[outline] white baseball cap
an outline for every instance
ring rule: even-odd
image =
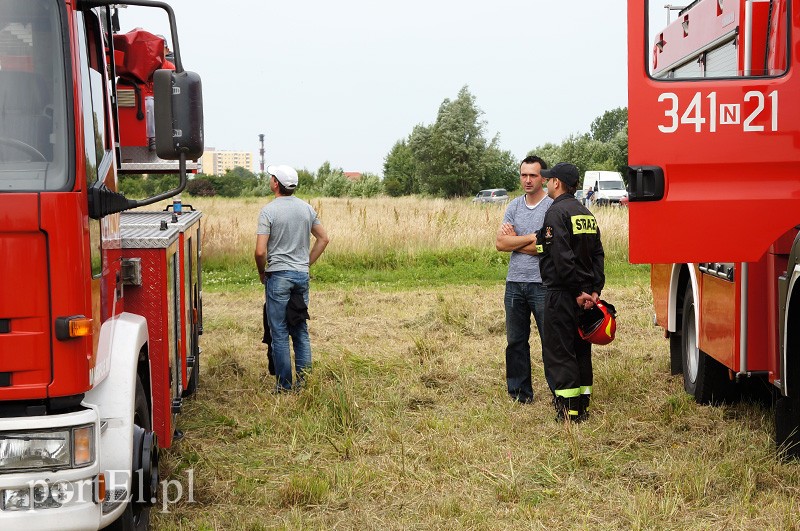
[[[297,187],[298,183],[298,175],[295,169],[287,165],[270,165],[267,169],[268,173],[273,176],[287,189],[293,189]]]

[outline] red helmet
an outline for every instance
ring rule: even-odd
[[[593,344],[604,345],[609,343],[614,339],[616,330],[616,311],[614,306],[600,299],[591,309],[585,310],[579,318],[578,329],[581,338]]]

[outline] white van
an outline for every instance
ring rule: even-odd
[[[586,171],[584,175],[583,184],[583,189],[587,197],[591,194],[591,202],[598,205],[618,205],[621,199],[627,195],[627,193],[624,182],[620,173],[612,171]]]

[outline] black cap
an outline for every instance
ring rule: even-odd
[[[540,173],[543,178],[556,178],[563,182],[567,185],[573,187],[577,187],[579,176],[578,168],[574,164],[563,162],[555,164],[551,169],[543,169]]]

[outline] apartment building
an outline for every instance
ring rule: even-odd
[[[254,155],[250,152],[239,151],[217,150],[212,147],[206,147],[204,153],[198,163],[198,172],[208,175],[223,175],[226,171],[238,166],[246,169],[252,172],[253,168]]]

